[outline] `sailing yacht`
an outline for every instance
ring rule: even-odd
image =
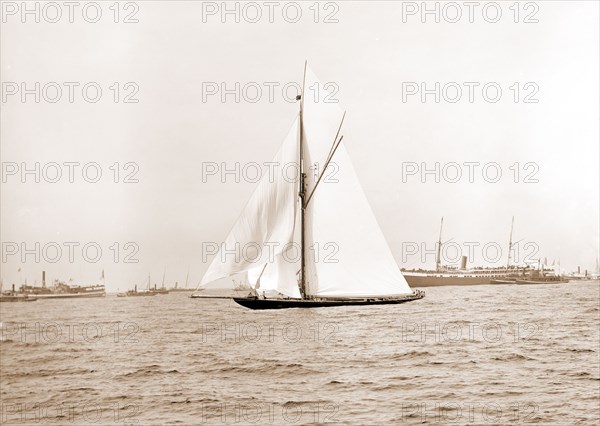
[[[298,115],[273,160],[276,165],[296,167],[280,167],[276,177],[264,175],[221,248],[222,252],[229,253],[237,247],[254,247],[254,256],[226,256],[216,255],[202,279],[199,288],[219,279],[245,273],[252,291],[245,297],[233,297],[234,302],[251,309],[271,309],[358,305],[396,304],[424,298],[424,292],[410,288],[396,263],[362,189],[342,140],[341,130],[345,115],[335,103],[326,102],[330,97],[326,90],[303,90],[312,87],[324,88],[305,62],[302,92],[297,97],[300,106]],[[322,179],[333,158],[336,168],[335,179]],[[323,256],[323,247],[334,247],[334,256]],[[289,170],[295,170],[297,177],[291,180]]]
[[[150,296],[154,296],[159,293],[157,291],[150,288],[151,282],[150,273],[148,276],[148,280],[147,289],[138,291],[137,284],[135,284],[134,289],[135,290],[129,290],[125,293],[120,293],[116,295],[119,297],[135,297]],[[156,289],[156,284],[155,287]]]

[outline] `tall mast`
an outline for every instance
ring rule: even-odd
[[[440,272],[441,268],[441,254],[442,238],[443,218],[442,216],[441,220],[439,236],[437,249],[436,264],[436,272]]]
[[[514,222],[514,216],[512,217],[510,235],[509,240],[508,251],[508,255],[507,268],[510,268],[511,255],[512,247],[512,238]]]
[[[307,62],[305,60],[302,88],[301,93],[299,96],[300,103],[299,120],[299,168],[300,172],[299,193],[301,209],[301,215],[300,219],[301,223],[301,253],[300,292],[302,299],[307,299],[306,288],[306,271],[305,248],[305,210],[306,206],[305,201],[305,176],[304,170],[303,137],[303,116],[304,92]]]

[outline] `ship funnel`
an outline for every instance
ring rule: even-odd
[[[42,288],[45,288],[46,287],[46,283],[45,278],[46,280],[46,275],[45,271],[42,271]]]
[[[467,256],[462,256],[461,260],[460,269],[462,270],[466,270],[467,260]]]

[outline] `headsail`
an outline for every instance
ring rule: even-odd
[[[289,246],[286,252],[276,256],[275,261],[258,267],[248,272],[248,280],[252,286],[256,289],[259,294],[263,293],[268,294],[273,291],[280,293],[292,298],[301,298],[298,283],[298,275],[300,267],[299,260],[299,246]],[[256,287],[258,280],[260,285]]]
[[[298,182],[294,173],[290,172],[290,177],[284,177],[280,172],[273,178],[269,173],[263,176],[256,189],[205,274],[199,286],[203,286],[215,280],[257,268],[262,269],[265,263],[281,254],[293,240],[297,212]],[[298,120],[296,120],[280,148],[272,161],[280,166],[279,171],[286,165],[297,164],[298,146]]]
[[[275,257],[273,262],[269,262],[259,265],[248,271],[248,280],[251,286],[257,290],[259,294],[268,294],[274,291],[292,298],[301,298],[298,282],[299,279],[301,250],[299,232],[300,232],[299,221],[299,213],[296,216],[296,225],[294,229],[294,234],[291,243],[286,246],[284,250]],[[259,281],[259,288],[255,287]],[[299,204],[297,199],[297,206],[299,209]]]

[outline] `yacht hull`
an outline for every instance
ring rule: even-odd
[[[412,294],[398,297],[378,298],[374,297],[364,298],[342,298],[328,299],[324,298],[312,299],[262,299],[254,297],[233,297],[234,301],[244,307],[255,310],[279,309],[296,308],[313,308],[326,307],[349,306],[381,305],[388,304],[398,304],[420,299],[424,297],[424,293],[419,291]]]

